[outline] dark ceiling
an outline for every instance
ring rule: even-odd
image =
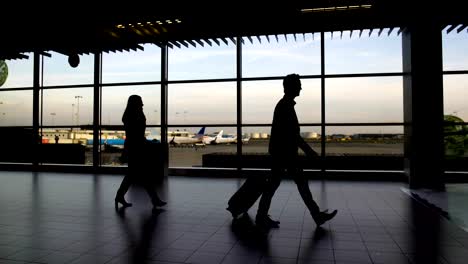
[[[89,5],[68,3],[64,6],[55,4],[31,7],[27,10],[9,8],[14,12],[0,16],[0,21],[3,25],[0,52],[0,59],[16,59],[25,57],[24,53],[55,51],[66,55],[99,52],[142,50],[141,43],[152,43],[159,45],[166,43],[171,47],[194,46],[232,42],[238,36],[251,36],[334,31],[405,27],[413,23],[434,23],[442,28],[447,25],[468,25],[465,6],[454,0],[436,1],[432,4],[418,5],[419,1],[389,0],[329,0],[274,2],[261,6],[262,1],[240,1],[219,2],[212,5],[205,1],[200,4],[187,4],[181,1],[171,5],[156,3],[128,2],[105,7]]]

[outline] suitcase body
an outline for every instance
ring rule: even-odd
[[[232,216],[235,218],[241,214],[247,212],[254,203],[255,203],[262,193],[266,180],[264,177],[253,177],[245,179],[246,180],[239,189],[239,190],[235,192],[228,202],[228,206],[227,210],[231,212]]]

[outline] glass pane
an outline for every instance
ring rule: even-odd
[[[466,29],[458,33],[456,29],[448,33],[444,30],[442,34],[443,56],[443,71],[462,70],[468,70],[468,51],[466,48],[468,45],[468,37]]]
[[[33,53],[27,53],[28,59],[9,60],[5,60],[0,67],[0,85],[1,88],[29,87],[33,86]],[[5,72],[9,72],[6,75]],[[3,81],[3,85],[1,85]]]
[[[243,134],[244,142],[242,151],[243,159],[243,167],[248,168],[258,168],[269,169],[271,165],[268,162],[270,133],[271,133],[271,126],[263,126],[261,127],[243,127]],[[315,151],[320,155],[321,151],[320,130],[320,126],[300,126],[301,135],[304,139],[312,148]],[[303,151],[299,149],[299,154],[304,155]]]
[[[359,31],[344,31],[341,37],[341,32],[325,33],[325,70],[326,74],[340,74],[363,73],[394,72],[402,72],[402,46],[401,35],[396,35],[399,29],[395,28],[388,36],[389,29],[384,29],[379,37],[379,29],[375,29],[371,32],[367,29],[362,31],[362,35],[360,36],[361,32]]]
[[[333,154],[337,155],[350,154],[373,155],[380,154],[403,155],[403,126],[344,126],[326,126],[326,155]]]
[[[81,130],[77,128],[69,128],[63,127],[61,128],[42,128],[40,131],[41,144],[39,147],[40,149],[39,162],[45,164],[62,164],[85,165],[92,165],[92,144],[88,145],[88,139],[92,139],[92,130]]]
[[[468,170],[468,125],[464,124],[456,124],[461,123],[461,119],[460,119],[455,116],[451,115],[445,116],[445,121],[453,123],[451,124],[447,124],[444,128],[444,135],[445,157],[445,169],[448,171],[462,171],[467,172]]]
[[[467,163],[468,151],[468,125],[456,123],[468,122],[468,108],[466,104],[466,99],[468,95],[468,90],[466,86],[468,83],[468,75],[444,75],[444,120],[453,124],[447,124],[444,128],[444,137],[446,164],[446,171],[468,171]]]
[[[264,36],[260,36],[261,42],[255,37],[252,38],[252,44],[247,37],[243,37],[242,56],[242,73],[243,77],[280,76],[290,73],[296,73],[302,75],[315,75],[320,74],[321,63],[320,54],[320,34],[306,33],[308,34],[296,34],[296,36],[292,34],[273,36],[275,35]]]
[[[366,78],[331,78],[326,80],[326,123],[345,122],[347,123],[352,122],[364,123],[371,122],[403,122],[403,86],[402,77],[370,77]]]
[[[282,80],[276,80],[272,81],[244,81],[242,84],[242,104],[242,112],[243,123],[249,124],[262,123],[271,123],[273,118],[274,109],[277,103],[284,95],[283,89]],[[300,123],[319,123],[321,118],[320,79],[301,79],[302,89],[300,96],[295,98],[296,103],[295,108]]]
[[[232,159],[237,151],[236,141],[237,141],[236,127],[205,127],[204,132],[202,127],[170,127],[168,131],[169,153],[169,167],[217,167],[222,168],[235,166]]]
[[[102,66],[102,83],[140,82],[157,81],[161,81],[161,50],[158,46],[151,44],[143,44],[144,51],[137,50],[137,51],[110,53],[103,53]]]
[[[468,75],[444,75],[444,115],[453,115],[457,117],[462,119],[464,122],[468,122],[468,106],[467,102],[468,94]]]
[[[94,55],[80,55],[79,58],[80,60],[78,65],[75,69],[70,65],[68,61],[69,57],[65,55],[59,53],[53,52],[49,53],[53,56],[49,57],[44,56],[44,74],[43,76],[44,86],[65,85],[88,84],[92,84],[94,79]]]
[[[219,46],[213,42],[211,46],[205,43],[204,47],[197,46],[196,48],[190,46],[187,48],[183,46],[180,48],[175,47],[169,50],[168,59],[168,76],[169,80],[184,80],[207,79],[236,78],[236,46],[229,40],[227,46],[222,40],[218,39],[221,42]]]
[[[161,101],[160,85],[140,85],[136,86],[122,86],[102,87],[102,125],[122,125],[122,116],[126,107],[129,96],[135,94],[141,96],[144,105],[143,110],[146,117],[146,122],[147,126],[152,125],[159,125],[160,121],[161,109],[160,105]]]
[[[119,129],[101,129],[101,137],[99,142],[101,163],[104,166],[113,166],[126,165],[125,163],[121,158],[125,140],[125,132],[123,126]],[[87,145],[92,146],[94,142],[94,139],[89,139]]]
[[[93,87],[87,88],[75,88],[53,89],[47,89],[43,90],[43,105],[42,126],[68,126],[89,125],[93,125]]]
[[[260,127],[242,127],[243,136],[247,142],[243,146],[243,154],[259,154],[264,155],[268,154],[268,148],[271,129],[271,126],[264,126]]]
[[[23,90],[19,91],[0,91],[0,126],[32,126],[32,119],[33,115],[32,110],[33,98],[33,94],[32,90]]]
[[[218,82],[216,83],[201,83],[179,84],[170,84],[168,88],[168,121],[169,125],[184,124],[235,124],[237,116],[236,113],[236,82]]]

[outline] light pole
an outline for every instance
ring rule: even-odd
[[[74,108],[75,104],[72,104],[72,108],[71,117],[72,125],[74,125],[74,114],[75,116],[74,112]]]
[[[55,112],[49,114],[52,116],[52,126],[54,126],[54,121],[56,114]]]
[[[158,113],[157,115],[158,111],[159,110],[154,110],[155,115],[156,119],[155,117],[156,121],[155,123],[158,124],[157,119],[158,121]]]
[[[184,125],[186,122],[186,114],[189,112],[186,110],[185,109],[183,113],[183,117]]]
[[[79,95],[74,97],[77,99],[77,123],[78,127],[80,123],[79,116],[80,118],[79,114],[80,116],[79,110],[80,112],[79,108],[79,104],[80,98],[84,98],[83,97]]]

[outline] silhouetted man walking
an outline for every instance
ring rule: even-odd
[[[283,176],[287,173],[292,176],[296,184],[300,194],[305,204],[309,210],[318,227],[336,215],[337,209],[330,213],[326,211],[321,212],[319,207],[313,199],[309,188],[308,181],[302,174],[302,170],[299,166],[298,157],[298,148],[300,148],[309,156],[317,156],[317,154],[304,140],[300,135],[300,127],[294,107],[296,103],[293,98],[299,96],[301,89],[301,84],[299,75],[295,74],[290,74],[283,79],[284,96],[277,104],[274,111],[273,121],[269,146],[269,152],[271,156],[271,174],[266,185],[260,201],[256,218],[256,224],[268,227],[279,227],[279,221],[275,221],[270,218],[268,213],[273,195],[279,186]]]

